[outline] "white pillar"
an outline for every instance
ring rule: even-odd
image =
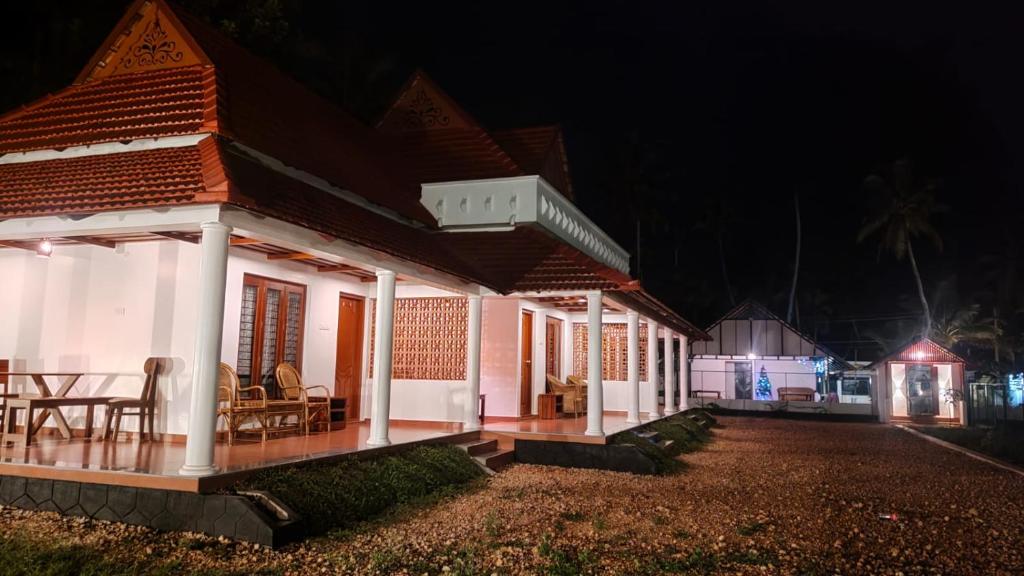
[[[629,404],[627,412],[627,423],[634,424],[640,422],[639,414],[640,406],[639,373],[639,316],[637,312],[630,310],[627,313],[627,372],[629,391]]]
[[[480,429],[479,410],[480,378],[481,346],[482,300],[480,295],[468,295],[467,364],[467,396],[465,404],[464,424],[463,431],[471,431]]]
[[[679,335],[680,349],[679,355],[680,359],[679,383],[680,397],[680,410],[686,410],[689,406],[690,387],[689,366],[688,337],[684,335]]]
[[[374,354],[374,379],[371,404],[371,428],[367,446],[385,446],[390,444],[389,433],[390,394],[392,371],[394,301],[395,291],[395,273],[387,270],[381,270],[376,273],[377,281]]]
[[[602,321],[603,309],[601,292],[589,292],[587,296],[588,340],[588,402],[587,427],[584,435],[591,436],[603,436],[603,392],[602,369]]]
[[[678,411],[675,404],[675,385],[674,334],[672,330],[666,327],[664,341],[664,361],[665,383],[665,392],[664,413],[667,415],[673,414]]]
[[[199,299],[195,337],[192,391],[186,440],[185,463],[178,472],[183,475],[195,476],[211,474],[217,470],[214,464],[214,447],[216,435],[218,374],[221,350],[224,315],[229,239],[232,228],[219,222],[203,222],[201,226],[202,233],[199,278]]]
[[[658,393],[659,382],[658,365],[658,338],[659,324],[648,318],[648,369],[647,371],[649,384],[648,393],[648,400],[650,407],[648,414],[648,420],[657,420],[660,416]]]

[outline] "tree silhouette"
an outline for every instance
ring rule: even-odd
[[[922,335],[926,337],[931,334],[932,317],[914,250],[912,239],[922,236],[941,251],[943,245],[941,237],[930,221],[932,215],[946,209],[937,203],[934,195],[939,183],[933,179],[923,182],[915,180],[910,162],[904,159],[894,162],[870,175],[865,179],[864,188],[882,199],[882,203],[875,212],[870,215],[858,233],[857,240],[861,242],[876,234],[880,234],[879,249],[889,252],[900,262],[906,256],[910,262],[923,312]]]

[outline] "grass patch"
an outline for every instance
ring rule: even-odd
[[[680,454],[696,451],[711,439],[711,432],[707,429],[716,424],[715,419],[702,410],[692,409],[617,435],[612,440],[613,444],[632,445],[653,461],[657,474],[666,474],[676,472],[684,468],[686,464],[675,458]],[[664,449],[637,435],[652,431],[657,432],[661,440],[672,440],[671,445]]]
[[[309,534],[320,534],[332,529],[344,529],[382,514],[397,505],[413,502],[448,491],[482,477],[483,473],[477,465],[464,451],[450,445],[422,445],[409,450],[372,459],[348,459],[327,463],[301,465],[264,470],[240,482],[237,488],[269,491],[303,516]]]
[[[741,526],[737,529],[737,533],[742,536],[749,537],[761,532],[766,529],[767,525],[762,522],[755,522]]]
[[[229,576],[251,574],[250,570],[236,571],[209,570],[199,571],[186,569],[178,560],[139,556],[130,561],[110,559],[109,552],[81,545],[51,545],[20,538],[0,538],[0,575],[7,576],[166,576],[174,574],[193,574],[211,576]],[[278,573],[271,570],[257,573],[269,575]]]
[[[544,534],[538,547],[538,553],[544,561],[538,573],[550,576],[576,576],[597,574],[597,560],[591,551],[573,546],[557,546],[551,542],[550,534]]]
[[[990,429],[978,428],[941,427],[921,426],[914,429],[929,435],[1019,466],[1024,466],[1024,429],[1000,427]]]

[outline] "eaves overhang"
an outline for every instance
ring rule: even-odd
[[[436,219],[440,230],[450,232],[510,231],[520,226],[538,226],[603,265],[628,275],[630,255],[585,215],[582,211],[538,175],[515,177],[422,184],[421,203]]]

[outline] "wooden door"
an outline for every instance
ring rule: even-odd
[[[346,398],[346,419],[350,421],[359,421],[361,392],[361,368],[363,333],[364,302],[362,298],[341,294],[339,298],[339,309],[336,358],[335,396]]]
[[[532,360],[533,346],[532,342],[533,328],[533,316],[532,312],[524,311],[522,316],[521,337],[521,383],[520,406],[520,415],[524,416],[532,414],[532,404],[531,400],[532,392]]]
[[[561,356],[562,334],[562,322],[560,319],[548,317],[546,321],[545,364],[545,369],[546,373],[561,379]]]

